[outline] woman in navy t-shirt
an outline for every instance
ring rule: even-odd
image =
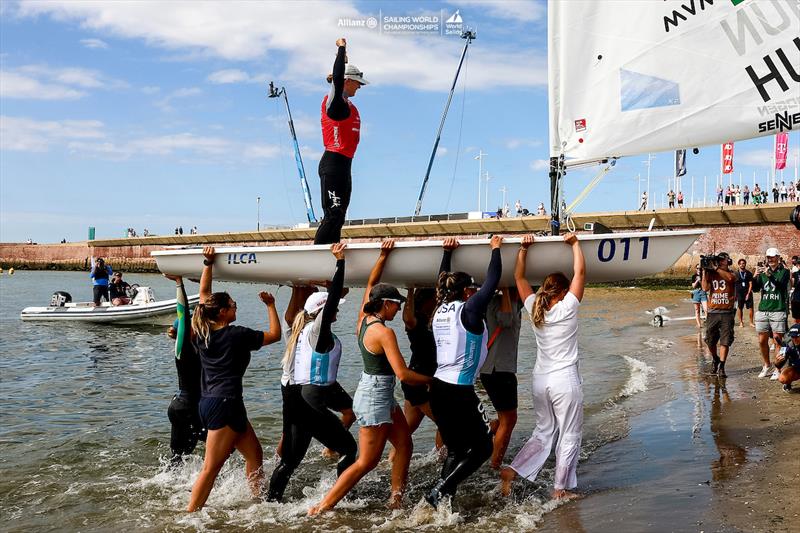
[[[281,335],[279,319],[273,295],[265,292],[259,294],[261,301],[267,306],[269,315],[269,332],[231,325],[236,319],[236,302],[225,292],[211,293],[212,270],[215,254],[214,247],[204,247],[203,252],[205,265],[200,282],[200,299],[192,318],[192,327],[195,333],[194,342],[201,361],[201,397],[199,408],[201,421],[208,431],[203,468],[194,484],[187,511],[192,512],[203,507],[210,493],[216,478],[228,457],[236,449],[244,456],[248,481],[255,497],[260,495],[263,475],[261,470],[263,458],[262,448],[248,419],[242,396],[242,378],[250,361],[250,352],[279,340]]]

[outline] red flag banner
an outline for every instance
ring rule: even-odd
[[[729,142],[722,145],[722,153],[721,168],[723,174],[729,174],[733,172],[733,165],[734,143]]]
[[[788,150],[788,133],[784,132],[776,134],[775,141],[775,170],[781,170],[786,167]]]

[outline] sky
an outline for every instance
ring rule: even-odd
[[[359,67],[370,82],[354,99],[362,118],[361,142],[353,164],[353,193],[349,219],[412,215],[441,116],[464,43],[457,35],[389,33],[347,25],[348,21],[385,17],[435,16],[446,20],[458,9],[465,25],[477,29],[455,92],[423,206],[423,214],[475,211],[478,207],[479,149],[486,153],[482,166],[491,179],[481,181],[482,204],[494,211],[505,200],[534,210],[539,202],[549,203],[547,95],[547,5],[541,0],[416,2],[180,2],[39,1],[0,2],[0,242],[86,240],[88,226],[95,227],[97,238],[123,237],[129,227],[159,235],[196,226],[201,233],[235,231],[306,222],[306,214],[282,99],[267,99],[267,82],[286,87],[317,216],[321,216],[317,167],[323,149],[319,125],[320,103],[328,88],[325,78],[335,58],[337,37],[347,37],[349,61]],[[622,159],[576,209],[581,212],[635,209],[647,174],[646,156]],[[736,143],[735,165],[746,183],[765,182],[769,171],[772,137]],[[691,176],[695,177],[695,200],[700,199],[705,175],[710,198],[719,165],[718,145],[687,156],[688,173],[682,188],[689,203]],[[672,153],[658,153],[650,165],[651,198],[662,199],[673,168]],[[564,183],[567,204],[585,188],[599,168],[570,171]],[[788,179],[793,175],[800,135],[791,133]]]

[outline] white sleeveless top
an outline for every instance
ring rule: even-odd
[[[484,322],[484,333],[478,336],[466,330],[461,321],[461,313],[465,302],[458,301],[443,304],[436,310],[432,322],[432,328],[437,348],[437,368],[434,377],[448,383],[460,385],[474,385],[477,375],[487,356],[487,329]]]
[[[302,331],[297,341],[294,364],[293,380],[294,384],[303,385],[307,384],[320,385],[330,385],[337,380],[338,369],[342,351],[341,341],[333,334],[334,346],[328,353],[322,353],[316,352],[309,342],[309,335],[315,323],[311,321]]]

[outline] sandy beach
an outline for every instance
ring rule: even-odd
[[[664,374],[668,387],[646,391],[643,395],[664,395],[664,402],[629,419],[630,433],[624,438],[597,450],[579,469],[584,498],[561,506],[548,515],[541,527],[545,531],[695,531],[699,532],[758,531],[787,532],[800,530],[800,512],[795,501],[800,472],[796,451],[800,445],[800,422],[797,417],[800,386],[790,394],[784,393],[777,382],[756,378],[761,365],[755,329],[736,327],[736,338],[727,367],[728,378],[721,380],[709,374],[710,360],[698,346],[699,334],[673,339],[675,343],[695,344],[695,357],[680,356],[664,362],[656,371]],[[675,354],[687,352],[676,348]]]

